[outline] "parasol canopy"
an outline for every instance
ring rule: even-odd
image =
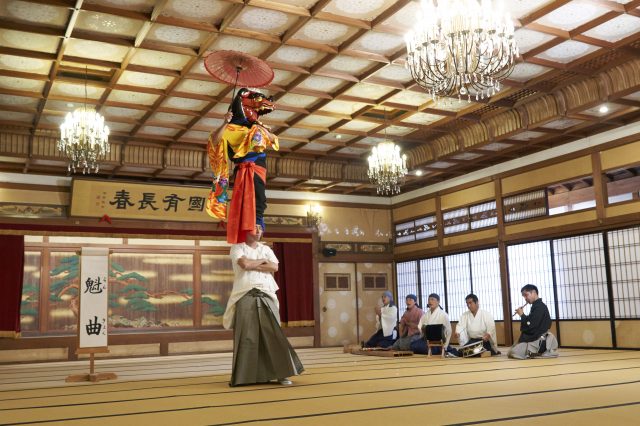
[[[225,50],[210,53],[205,59],[204,64],[207,71],[218,81],[234,85],[234,92],[237,85],[245,87],[261,87],[269,84],[274,79],[274,72],[270,66],[263,60],[253,56],[241,52]]]

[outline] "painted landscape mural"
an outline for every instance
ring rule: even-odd
[[[110,257],[109,286],[109,326],[111,332],[134,330],[140,331],[173,328],[192,328],[196,327],[221,328],[223,314],[232,288],[233,274],[227,253],[210,253],[193,250],[182,250],[178,253],[169,253],[152,250],[119,250],[115,247]],[[22,332],[36,334],[73,334],[77,328],[80,258],[75,251],[52,250],[25,252],[25,266],[21,315]],[[195,317],[196,311],[193,306],[200,303],[200,318]],[[45,277],[40,277],[42,269],[49,269]],[[200,293],[195,301],[196,289],[200,289]],[[44,289],[48,297],[43,298],[41,293]]]

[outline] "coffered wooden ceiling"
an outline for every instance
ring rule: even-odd
[[[362,194],[374,192],[366,177],[366,158],[372,146],[385,138],[396,140],[408,155],[411,171],[403,192],[628,123],[640,118],[640,0],[626,1],[590,0],[509,0],[504,2],[515,19],[521,56],[503,91],[488,100],[476,103],[447,98],[434,102],[414,83],[403,65],[406,54],[403,38],[420,3],[412,0],[67,0],[27,1],[5,0],[0,3],[0,171],[66,174],[66,163],[55,150],[56,132],[66,113],[84,102],[84,72],[88,66],[88,103],[95,105],[111,127],[112,154],[103,164],[100,177],[204,183],[210,178],[205,153],[208,132],[220,125],[231,96],[231,87],[213,81],[203,68],[203,58],[212,50],[240,50],[267,60],[276,72],[274,82],[263,90],[276,98],[277,110],[264,119],[281,138],[281,152],[270,154],[268,188]],[[608,112],[600,112],[600,105],[607,104]]]

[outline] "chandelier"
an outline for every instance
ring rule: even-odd
[[[407,65],[416,83],[425,89],[435,99],[441,96],[456,96],[460,99],[465,97],[468,101],[488,98],[500,90],[502,80],[509,76],[513,69],[515,58],[519,55],[514,36],[514,28],[510,16],[502,11],[502,7],[492,8],[491,0],[437,0],[437,5],[431,0],[421,0],[422,6],[415,28],[405,36],[407,51]]]
[[[404,178],[407,173],[406,162],[406,155],[400,155],[400,148],[393,141],[383,141],[373,148],[371,154],[368,158],[369,167],[368,171],[368,175],[372,183],[376,185],[377,195],[393,195],[400,193],[400,185],[404,182]]]
[[[87,96],[86,77],[85,73],[85,102],[83,107],[77,109],[72,113],[68,113],[60,127],[61,134],[57,146],[58,150],[66,155],[69,160],[68,171],[82,170],[83,174],[92,172],[97,173],[99,169],[98,159],[111,151],[108,141],[109,129],[104,123],[104,118],[92,108],[87,108],[86,102]]]

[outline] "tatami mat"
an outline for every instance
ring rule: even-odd
[[[564,350],[559,358],[516,361],[501,357],[474,359],[445,359],[417,356],[402,358],[383,358],[343,354],[339,348],[299,350],[299,354],[307,370],[303,375],[295,378],[293,386],[268,385],[231,388],[227,387],[232,355],[225,354],[118,360],[101,360],[96,364],[99,372],[113,371],[119,375],[118,381],[95,384],[65,384],[64,377],[84,371],[87,362],[0,366],[0,424],[57,423],[67,425],[204,425],[237,424],[320,425],[385,425],[408,422],[426,424],[522,423],[566,424],[637,424],[640,413],[640,351]]]

